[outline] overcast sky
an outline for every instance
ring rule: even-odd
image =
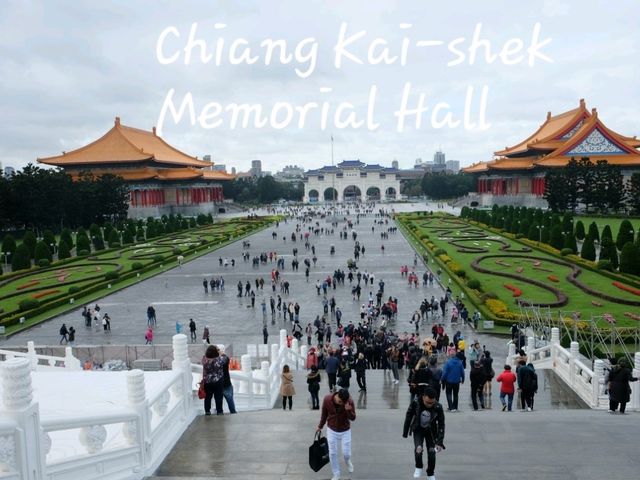
[[[341,102],[352,102],[359,117],[365,119],[369,88],[374,84],[378,91],[374,115],[378,128],[339,129],[331,124],[323,131],[317,116],[308,118],[303,129],[294,120],[287,128],[229,128],[229,115],[220,115],[221,125],[213,130],[191,125],[187,115],[177,125],[170,115],[165,119],[162,135],[171,144],[194,156],[211,155],[215,162],[246,171],[252,159],[261,159],[265,170],[276,171],[292,163],[311,169],[331,163],[330,136],[333,132],[336,161],[355,158],[388,166],[394,158],[409,169],[418,157],[430,161],[437,147],[464,165],[492,158],[492,152],[522,140],[544,121],[548,109],[556,114],[576,107],[583,96],[589,109],[596,106],[606,125],[625,135],[640,134],[638,115],[640,100],[638,56],[640,1],[499,0],[434,2],[420,1],[315,1],[293,0],[171,2],[167,1],[59,1],[1,0],[0,5],[0,163],[20,168],[38,158],[78,148],[104,134],[119,115],[123,124],[149,130],[157,123],[169,91],[174,88],[177,105],[190,92],[197,115],[210,102],[260,104],[269,115],[274,102],[288,102],[293,106],[328,100],[333,110]],[[169,33],[163,49],[167,57],[185,47],[191,26],[198,24],[198,35],[213,52],[219,37],[227,44],[244,37],[259,60],[253,65],[231,65],[226,48],[220,65],[201,63],[196,53],[190,65],[185,65],[183,53],[174,64],[162,65],[155,54],[161,32],[174,25],[181,38]],[[522,38],[525,48],[530,47],[535,24],[540,23],[540,42],[551,39],[540,51],[553,62],[537,57],[531,68],[525,56],[519,65],[487,64],[481,48],[474,65],[469,65],[469,48],[477,23],[482,23],[481,39],[489,40],[496,54],[509,38]],[[333,63],[342,22],[347,22],[348,36],[364,29],[368,34],[347,47],[354,56],[365,59],[368,46],[377,37],[389,43],[390,55],[398,55],[405,35],[410,41],[406,65],[358,65],[347,59],[339,70]],[[317,66],[307,78],[300,78],[294,68],[304,69],[309,64],[264,65],[263,39],[285,39],[291,53],[308,36],[317,42]],[[430,123],[431,108],[441,101],[449,103],[454,120],[463,118],[467,87],[475,87],[470,119],[478,123],[481,88],[488,86],[486,113],[489,129],[435,128]],[[415,107],[420,93],[425,94],[427,112],[420,130],[411,126],[398,133],[394,112],[399,109],[405,82],[412,83],[411,106]],[[466,39],[456,46],[467,55],[464,64],[447,67],[456,57],[446,45],[460,36]],[[415,41],[442,40],[445,46],[416,48]],[[322,87],[332,88],[331,93],[319,93]],[[213,28],[220,23],[228,25],[223,30]],[[401,23],[413,25],[401,30]]]

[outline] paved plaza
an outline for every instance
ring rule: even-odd
[[[470,409],[468,381],[460,389],[460,412],[447,415],[446,451],[438,456],[437,479],[509,479],[514,477],[556,479],[638,479],[636,414],[618,417],[584,408],[573,393],[551,373],[539,372],[540,388],[534,413],[500,412],[495,384],[489,410],[474,412]],[[112,332],[106,335],[101,329],[85,328],[78,309],[4,341],[5,345],[23,345],[30,339],[38,344],[58,345],[58,329],[62,322],[78,328],[78,345],[134,345],[143,343],[147,305],[154,305],[157,313],[156,344],[169,344],[177,319],[186,327],[190,317],[197,322],[199,335],[206,324],[210,326],[213,342],[234,345],[234,355],[244,353],[246,343],[262,343],[263,315],[259,303],[270,296],[270,273],[276,263],[262,264],[256,268],[242,260],[243,245],[240,241],[98,301],[112,319]],[[274,410],[197,418],[155,474],[157,479],[214,478],[243,479],[323,479],[332,477],[328,466],[315,475],[307,465],[307,450],[320,414],[308,408],[304,372],[294,372],[297,393],[293,411]],[[353,431],[354,473],[342,478],[365,479],[387,479],[410,478],[413,471],[412,440],[400,437],[408,399],[405,371],[399,385],[394,385],[388,372],[368,371],[368,394],[358,394],[351,384],[358,415]],[[316,293],[315,284],[338,268],[346,270],[347,259],[352,257],[354,243],[350,234],[348,240],[340,240],[338,233],[311,237],[318,259],[307,284],[303,265],[298,272],[291,271],[292,248],[298,248],[300,260],[313,255],[305,250],[304,242],[290,242],[296,223],[290,220],[249,237],[251,256],[272,250],[285,258],[286,266],[281,275],[292,284],[290,295],[282,295],[283,301],[297,301],[301,306],[301,322],[304,326],[322,312],[321,296]],[[444,295],[441,286],[412,288],[400,274],[400,265],[413,265],[414,252],[399,231],[382,241],[379,234],[388,226],[371,228],[375,217],[370,214],[353,227],[366,251],[357,266],[375,275],[375,288],[381,278],[385,281],[385,294],[399,299],[399,315],[393,327],[398,331],[414,331],[409,318],[424,297]],[[343,322],[358,321],[360,304],[367,302],[369,290],[363,289],[361,303],[352,300],[349,284],[328,291],[343,311]],[[471,328],[459,326],[467,340],[477,339],[492,351],[498,373],[507,351],[505,338],[475,333]],[[249,297],[237,297],[236,282],[255,282],[256,277],[265,279],[265,289],[257,291],[256,306],[251,309]],[[225,278],[226,292],[204,293],[201,280],[215,277]],[[290,329],[289,322],[267,315],[271,343],[276,342],[280,328]],[[235,267],[220,267],[218,258],[236,259]],[[420,277],[425,267],[420,261],[416,270]],[[323,228],[331,227],[325,219],[318,220]],[[395,205],[397,210],[421,206]],[[421,333],[429,334],[431,324],[426,324]],[[326,377],[320,394],[327,393]],[[330,255],[330,245],[335,245],[336,254]],[[456,330],[447,324],[448,333]]]

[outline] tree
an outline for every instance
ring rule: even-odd
[[[596,223],[592,221],[589,226],[588,233],[588,235],[592,237],[593,240],[598,242],[600,241],[600,237],[598,228]]]
[[[116,244],[120,244],[120,237],[118,232],[114,229],[112,229],[109,234],[108,239],[108,243],[110,248],[112,248],[112,246]]]
[[[37,241],[35,234],[31,230],[27,230],[24,235],[22,239],[22,243],[27,246],[29,252],[30,258],[33,258],[34,254],[35,248]]]
[[[619,230],[616,239],[616,245],[619,251],[629,242],[634,242],[634,230],[632,225],[629,220],[625,219],[620,224]]]
[[[590,206],[596,201],[596,193],[593,188],[596,176],[595,167],[588,157],[583,157],[577,162],[573,159],[571,160],[575,163],[577,175],[576,190],[576,200],[584,204],[587,211],[589,211]]]
[[[565,212],[562,219],[562,228],[563,232],[573,232],[574,228],[573,223],[573,215],[569,212]]]
[[[4,236],[2,244],[2,253],[9,253],[11,257],[12,256],[13,256],[16,250],[16,245],[15,238],[10,234],[8,234]]]
[[[545,178],[545,190],[543,197],[547,202],[551,211],[564,211],[567,207],[567,201],[565,189],[565,179],[562,171],[558,170],[547,171]]]
[[[560,225],[556,225],[552,227],[550,235],[550,240],[549,244],[558,250],[562,249],[564,245],[564,240],[562,231],[562,227]]]
[[[45,229],[43,233],[43,240],[52,253],[54,253],[56,244],[57,244],[55,236],[51,230],[49,229]]]
[[[89,253],[91,252],[91,248],[89,240],[86,235],[82,235],[78,234],[76,238],[76,255],[80,255],[82,251]]]
[[[610,237],[603,237],[601,244],[600,252],[598,260],[610,260],[613,270],[617,270],[618,266],[618,257],[617,250],[615,245]]]
[[[70,248],[66,241],[62,238],[61,238],[58,244],[58,259],[61,260],[72,257],[71,256],[70,251]]]
[[[577,244],[575,236],[573,232],[574,231],[569,231],[564,237],[564,241],[563,248],[568,248],[572,250],[573,254],[577,254]]]
[[[14,271],[31,268],[31,254],[28,247],[24,243],[20,243],[22,244],[18,245],[12,259],[12,271]]]
[[[604,238],[608,238],[612,240],[613,240],[613,237],[611,229],[609,225],[607,223],[604,228],[602,232],[601,239],[601,241],[604,241]]]
[[[623,247],[621,251],[619,264],[620,268],[620,272],[625,273],[636,275],[640,275],[640,249],[632,242],[627,242]]]
[[[52,260],[52,256],[50,248],[43,240],[37,242],[34,252],[34,259],[37,264],[40,260],[45,259],[51,262]]]
[[[593,239],[590,235],[587,235],[584,240],[582,246],[580,254],[581,257],[586,260],[595,261],[596,257],[596,252]]]
[[[540,233],[539,232],[539,226],[537,223],[533,223],[529,228],[528,234],[527,237],[528,239],[534,241],[538,241]]]
[[[627,185],[627,203],[628,207],[632,209],[636,214],[640,212],[640,172],[633,173]]]
[[[584,240],[585,238],[585,230],[583,222],[580,220],[578,220],[575,225],[575,234],[576,238],[580,240]]]
[[[123,244],[127,245],[128,244],[133,244],[134,242],[134,234],[130,228],[126,228],[123,233]]]
[[[64,228],[61,232],[60,237],[60,241],[64,240],[67,245],[69,249],[73,248],[74,244],[72,236],[71,230],[67,228]]]
[[[258,179],[257,186],[257,194],[258,200],[262,203],[271,203],[277,200],[281,197],[281,192],[280,185],[272,176],[268,175]]]
[[[609,164],[605,159],[604,172],[604,176],[606,185],[605,196],[607,209],[617,212],[624,206],[627,195],[627,191],[621,169],[619,166]]]

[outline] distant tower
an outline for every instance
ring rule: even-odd
[[[439,165],[444,165],[446,162],[445,157],[445,153],[443,152],[439,149],[434,155],[434,164]]]
[[[394,159],[392,162],[392,168],[397,169],[395,170],[399,169],[399,163],[398,161]]]
[[[251,176],[256,177],[260,177],[262,172],[261,161],[262,160],[252,160],[251,163],[251,168],[250,173],[251,171]]]
[[[236,167],[232,167],[231,171],[232,175],[236,175]]]

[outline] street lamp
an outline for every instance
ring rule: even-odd
[[[539,231],[539,243],[543,243],[541,242],[542,230],[545,228],[544,225],[538,225],[537,227]]]
[[[56,245],[55,243],[51,243],[50,245],[52,249],[53,253],[53,255],[56,255],[57,254],[57,250]]]
[[[4,256],[5,270],[9,269],[8,268],[8,258],[11,254],[11,252],[9,251],[7,252],[2,252],[3,256]]]

